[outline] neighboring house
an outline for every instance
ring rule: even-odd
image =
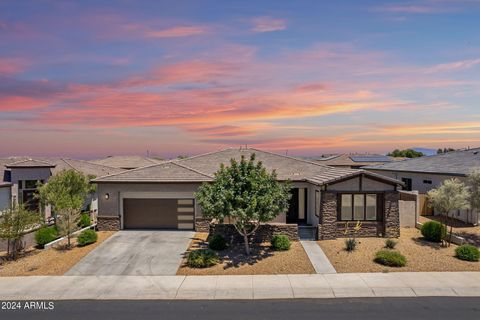
[[[163,162],[163,161],[147,157],[137,156],[130,156],[109,156],[103,159],[91,160],[90,162],[110,167],[119,168],[127,170],[133,169]]]
[[[403,181],[405,185],[404,190],[418,190],[420,197],[420,202],[421,214],[426,215],[434,212],[427,207],[425,195],[428,191],[441,185],[446,179],[457,178],[464,181],[471,172],[476,169],[480,169],[480,148],[451,152],[444,154],[420,157],[399,162],[388,163],[378,166],[363,167],[369,171],[384,175],[388,177]],[[455,212],[455,217],[460,220],[470,223],[476,224],[480,223],[480,213],[469,210],[463,210]]]
[[[195,193],[200,185],[212,181],[221,164],[229,165],[231,158],[240,160],[241,156],[249,157],[253,152],[269,171],[276,169],[279,181],[292,181],[292,197],[288,211],[282,213],[271,223],[298,232],[298,226],[306,225],[316,230],[320,239],[330,239],[343,236],[346,222],[351,222],[351,228],[358,219],[363,223],[359,236],[380,236],[395,237],[399,235],[399,205],[400,195],[397,189],[402,186],[401,181],[361,170],[334,168],[319,163],[248,148],[249,149],[228,149],[182,159],[173,160],[99,178],[92,180],[98,184],[99,204],[98,223],[99,229],[110,230],[137,228],[162,228],[195,230],[204,232],[209,230],[209,222],[202,217],[201,209],[195,199]]]
[[[2,197],[4,188],[0,188],[0,207],[8,206],[13,202],[23,204],[28,208],[32,210],[38,210],[39,205],[38,200],[35,196],[38,183],[46,183],[50,177],[64,170],[72,169],[81,173],[97,177],[115,173],[122,172],[123,170],[96,164],[81,160],[77,160],[61,158],[5,158],[0,160],[0,177],[3,177],[3,183],[10,186],[10,198]],[[86,203],[93,211],[97,210],[97,198],[95,194],[91,199],[86,199]],[[47,219],[51,212],[47,209],[45,213]]]
[[[365,166],[374,166],[392,162],[405,160],[407,158],[392,157],[383,155],[371,154],[340,154],[336,155],[325,155],[319,158],[313,159],[325,165],[344,168],[359,169]]]

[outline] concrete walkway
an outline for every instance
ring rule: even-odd
[[[335,269],[319,245],[314,241],[300,241],[315,270],[319,274],[327,274],[336,273]]]
[[[414,273],[368,273],[296,275],[200,276],[84,276],[6,277],[0,278],[0,300],[33,300],[92,299],[271,299],[298,298],[373,297],[455,296],[480,296],[480,272]]]

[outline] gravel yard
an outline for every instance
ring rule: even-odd
[[[480,247],[480,226],[474,226],[458,220],[453,219],[453,220],[448,219],[447,226],[453,225],[453,232],[459,236],[464,238],[469,243],[476,246]],[[423,223],[434,220],[439,221],[444,218],[440,216],[419,216],[419,222]],[[450,228],[447,229],[450,231]]]
[[[313,274],[315,271],[309,259],[302,246],[299,242],[293,242],[289,251],[274,251],[269,247],[269,243],[253,245],[251,255],[249,258],[244,254],[244,248],[243,244],[234,246],[218,252],[222,262],[209,268],[200,269],[190,268],[185,265],[185,260],[183,260],[181,265],[177,272],[178,275],[245,275],[288,274]],[[190,244],[189,250],[193,250],[206,247],[205,240],[208,234],[204,233],[197,233],[194,240]]]
[[[456,245],[452,245],[447,248],[442,248],[439,244],[430,242],[423,240],[422,236],[419,230],[415,228],[401,228],[401,235],[399,239],[395,239],[398,243],[395,249],[407,257],[407,265],[401,268],[385,267],[372,261],[376,252],[384,247],[385,243],[385,238],[357,238],[358,242],[357,249],[350,253],[344,250],[345,246],[345,239],[328,240],[318,241],[318,243],[338,272],[342,273],[355,272],[378,272],[393,271],[397,272],[401,271],[405,272],[449,271],[480,271],[480,262],[469,262],[460,260],[454,257]]]
[[[21,254],[16,261],[6,261],[4,252],[0,254],[0,276],[28,276],[51,275],[62,275],[66,272],[91,251],[114,233],[113,231],[100,231],[98,234],[98,239],[96,243],[82,247],[75,247],[69,250],[65,250],[60,248],[52,248],[48,250],[37,249],[33,247],[26,250],[26,252]],[[72,241],[75,243],[75,239]]]

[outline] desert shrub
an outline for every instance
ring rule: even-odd
[[[394,249],[397,244],[397,242],[395,240],[391,239],[387,239],[385,242],[385,248],[390,249]]]
[[[394,267],[401,267],[405,266],[407,261],[406,260],[405,256],[398,252],[399,251],[387,250],[379,250],[375,255],[374,261],[377,263],[387,266]]]
[[[97,233],[93,230],[92,229],[88,229],[83,231],[82,231],[78,237],[77,238],[77,244],[80,246],[84,246],[93,243],[97,241],[98,237]]]
[[[199,250],[194,250],[189,252],[187,258],[187,265],[192,268],[204,268],[212,266],[218,263],[219,262],[219,258],[217,254],[217,253],[210,249],[197,249]]]
[[[480,257],[480,250],[476,247],[472,245],[461,245],[455,249],[455,253],[457,258],[462,260],[471,261],[479,261]]]
[[[345,240],[345,250],[349,252],[354,251],[356,248],[357,243],[356,239],[352,238],[349,238]]]
[[[226,249],[227,245],[226,241],[221,235],[215,234],[217,235],[213,235],[208,242],[209,248],[213,250],[222,250]]]
[[[421,230],[422,235],[428,240],[431,241],[436,242],[440,242],[445,238],[447,234],[447,230],[445,226],[440,223],[436,221],[430,221],[423,224]]]
[[[91,225],[91,222],[89,214],[85,213],[83,214],[82,214],[79,220],[78,225],[81,228],[85,228]]]
[[[35,234],[35,240],[38,246],[42,247],[46,244],[53,241],[58,238],[58,233],[55,227],[51,226],[52,227],[44,226],[37,230]]]
[[[285,251],[290,249],[291,243],[289,238],[285,235],[276,235],[272,237],[271,241],[271,245],[274,251]]]

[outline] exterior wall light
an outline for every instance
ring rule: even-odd
[[[108,200],[110,196],[109,193],[106,193],[104,197],[105,197],[106,200]]]

